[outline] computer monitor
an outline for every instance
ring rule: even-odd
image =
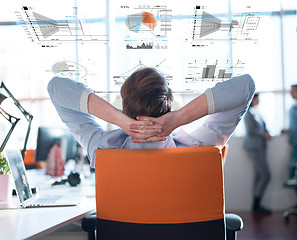
[[[67,129],[50,127],[39,127],[38,130],[37,140],[37,144],[35,156],[35,161],[46,161],[50,149],[55,143],[59,145],[62,144],[61,148],[62,156],[65,160],[66,161],[70,159],[76,159],[79,153],[78,152],[78,147],[79,145],[72,135]]]

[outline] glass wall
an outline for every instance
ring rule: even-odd
[[[174,109],[177,109],[220,81],[224,81],[231,77],[249,73],[255,80],[257,90],[260,94],[260,109],[271,133],[275,135],[288,126],[288,110],[293,103],[288,92],[292,83],[297,83],[297,63],[296,2],[289,0],[258,1],[248,0],[241,1],[231,0],[185,1],[181,3],[167,0],[137,1],[125,0],[121,1],[71,0],[46,2],[34,0],[8,2],[0,10],[0,78],[29,113],[34,116],[28,148],[35,148],[37,130],[38,126],[64,126],[55,111],[48,97],[47,90],[47,83],[54,76],[68,77],[86,84],[111,103],[121,108],[121,100],[119,96],[120,87],[125,80],[136,68],[144,66],[154,67],[164,74],[175,95]],[[18,124],[9,143],[11,147],[22,146],[27,122],[23,119]],[[0,142],[4,139],[9,126],[0,115]],[[240,136],[244,133],[244,127],[239,127],[235,135]],[[114,127],[97,120],[109,130]],[[190,130],[199,123],[194,123],[186,128]]]

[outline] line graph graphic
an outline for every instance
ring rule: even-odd
[[[113,76],[113,79],[116,86],[121,86],[130,75],[136,70],[140,68],[146,67],[150,67],[158,69],[162,63],[166,61],[166,58],[159,63],[152,66],[148,66],[143,64],[141,60],[139,60],[138,64],[137,64],[133,67],[127,71],[121,74]],[[173,78],[172,75],[167,74],[161,71],[158,71],[165,77],[166,81],[170,82],[172,79]]]
[[[128,49],[153,49],[153,42],[144,43],[144,41],[141,45],[133,44],[135,45],[129,44],[127,44],[126,47]]]
[[[241,75],[245,65],[245,63],[240,60],[236,61],[232,66],[230,61],[228,59],[224,62],[218,60],[212,61],[207,60],[200,62],[195,59],[194,61],[190,62],[188,62],[187,69],[187,74],[185,78],[185,83],[189,83],[204,82],[210,81],[214,82],[223,81],[231,78],[237,76]]]
[[[66,16],[61,20],[56,20],[42,14],[36,12],[30,7],[26,6],[22,6],[22,11],[17,11],[16,14],[20,25],[22,25],[29,39],[33,42],[37,42],[43,47],[56,47],[58,44],[75,42],[84,43],[86,42],[91,43],[101,42],[102,43],[107,43],[109,37],[100,33],[100,28],[98,28],[98,22],[93,19],[78,19],[74,16]],[[74,10],[77,11],[77,10],[74,6]]]

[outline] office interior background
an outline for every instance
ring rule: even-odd
[[[132,72],[139,67],[145,66],[154,67],[163,73],[175,96],[174,109],[178,109],[196,96],[217,83],[248,72],[255,79],[256,91],[260,93],[260,102],[259,109],[273,138],[268,144],[268,158],[272,177],[262,203],[274,210],[282,210],[296,203],[296,196],[292,189],[283,188],[283,184],[288,178],[288,163],[290,156],[290,148],[287,135],[281,135],[281,129],[288,129],[288,111],[294,102],[289,93],[290,85],[297,82],[297,31],[296,0],[267,0],[263,1],[247,0],[224,0],[200,1],[188,0],[183,2],[164,0],[141,1],[75,0],[56,1],[19,0],[6,2],[0,11],[0,78],[27,111],[33,115],[32,126],[28,142],[27,149],[36,149],[38,127],[43,126],[61,128],[65,128],[48,97],[47,83],[54,76],[67,77],[83,83],[94,90],[102,97],[121,109],[120,86]],[[225,167],[226,210],[251,210],[253,173],[252,165],[242,147],[242,138],[245,133],[241,123],[229,142],[229,150]],[[7,148],[22,148],[28,123],[16,108],[12,115],[21,118],[7,144]],[[6,120],[0,117],[0,143],[4,139],[10,126]],[[183,128],[189,132],[201,122],[197,121]],[[97,119],[105,129],[112,129],[116,127]],[[14,105],[8,102],[6,107],[12,111]]]

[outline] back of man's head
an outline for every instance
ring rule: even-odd
[[[158,71],[153,68],[142,68],[132,73],[124,83],[121,88],[121,92],[123,108],[123,113],[132,118],[136,118],[138,116],[143,116],[158,117],[163,115],[166,113],[171,111],[171,109],[173,98],[171,90],[168,85],[165,79]]]
[[[290,91],[292,98],[296,99],[297,101],[297,84],[292,84],[291,87],[291,91]]]

